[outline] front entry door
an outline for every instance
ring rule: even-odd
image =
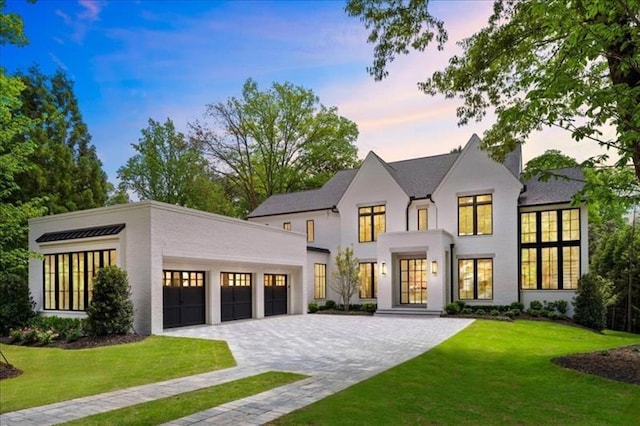
[[[426,265],[427,263],[425,258],[414,258],[410,259],[400,259],[400,304],[427,304],[427,272]]]

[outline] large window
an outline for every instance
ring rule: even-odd
[[[363,299],[369,299],[377,297],[377,263],[373,262],[369,262],[367,263],[360,263],[359,268],[359,278],[360,280],[359,297]]]
[[[314,266],[314,299],[326,299],[326,264],[322,264],[316,263]]]
[[[420,230],[427,230],[428,228],[428,209],[426,208],[419,208],[417,211],[417,229]]]
[[[493,298],[493,259],[460,259],[458,262],[458,298],[461,300],[489,300]]]
[[[400,304],[423,304],[427,303],[427,280],[426,259],[421,258],[417,259],[400,259]]]
[[[116,264],[116,250],[99,250],[44,255],[44,275],[43,279],[44,295],[44,309],[53,310],[85,311],[88,306],[93,294],[93,280],[98,270],[103,267]]]
[[[314,240],[315,231],[314,220],[307,220],[306,223],[306,230],[307,242],[313,242]]]
[[[369,242],[376,241],[379,233],[384,233],[386,229],[385,210],[385,205],[378,205],[380,206],[360,207],[358,211],[359,217],[359,242]]]
[[[580,275],[580,220],[579,209],[562,209],[520,213],[520,253],[521,259],[520,274],[521,288],[526,290],[543,289],[577,289],[577,282]]]
[[[460,236],[471,235],[489,235],[493,233],[492,220],[492,194],[482,194],[484,195],[464,196],[458,198],[458,227]]]

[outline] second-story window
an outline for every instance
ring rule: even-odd
[[[458,235],[462,236],[471,235],[491,235],[493,230],[492,223],[492,194],[484,194],[480,195],[466,196],[458,197]]]
[[[417,211],[417,229],[420,230],[424,230],[428,229],[428,212],[427,208],[419,208]]]
[[[306,228],[307,242],[313,242],[314,240],[314,233],[315,235],[314,228],[314,220],[307,220],[306,223]]]
[[[283,229],[286,230],[290,231],[291,229],[291,222],[284,222],[283,225]]]
[[[386,232],[385,208],[384,204],[376,206],[360,207],[358,211],[359,221],[359,242],[368,242],[377,241],[378,234]]]

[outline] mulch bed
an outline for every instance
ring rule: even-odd
[[[137,342],[142,340],[147,336],[142,336],[135,334],[127,334],[123,335],[114,335],[99,337],[83,337],[78,340],[73,342],[59,341],[55,341],[48,345],[38,346],[39,347],[52,347],[66,349],[86,349],[99,347]],[[23,373],[22,371],[0,360],[0,380],[16,377]],[[8,343],[9,339],[7,338],[1,338],[2,343]]]
[[[626,347],[599,351],[590,353],[580,354],[575,354],[553,359],[552,362],[563,367],[573,369],[584,373],[596,375],[612,380],[617,381],[640,385],[640,345],[633,345]]]

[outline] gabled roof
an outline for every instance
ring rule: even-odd
[[[115,225],[110,225],[62,231],[45,233],[35,240],[39,243],[47,242],[68,240],[84,238],[98,237],[116,235],[122,231],[125,227],[125,224],[113,224]]]
[[[519,197],[519,202],[520,206],[529,206],[571,202],[573,196],[583,189],[585,184],[583,170],[577,168],[565,168],[552,171],[552,175],[547,181],[542,181],[536,176],[524,182],[525,190]]]

